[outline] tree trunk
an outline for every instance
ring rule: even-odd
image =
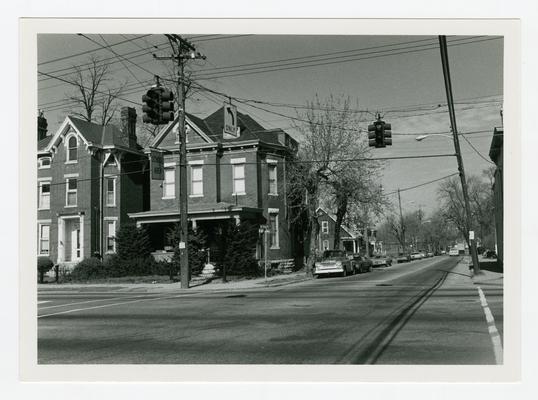
[[[335,225],[334,236],[334,243],[333,245],[334,249],[340,249],[341,226],[344,218],[347,212],[348,200],[347,196],[339,196],[337,193],[337,208]]]

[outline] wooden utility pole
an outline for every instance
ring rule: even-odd
[[[401,203],[400,190],[398,187],[398,199],[399,203],[400,221],[400,226],[402,242],[402,253],[405,254],[405,230],[404,221],[403,217]]]
[[[197,50],[190,42],[175,34],[166,34],[174,53],[171,57],[154,57],[161,60],[165,59],[169,60],[173,60],[177,62],[178,73],[177,86],[178,104],[180,116],[179,121],[179,188],[180,238],[179,244],[180,258],[180,268],[181,288],[189,288],[190,274],[188,255],[188,213],[187,158],[186,140],[185,117],[185,99],[186,95],[184,69],[185,60],[204,59],[206,57],[195,51]]]
[[[470,249],[473,266],[475,273],[481,272],[479,264],[475,239],[471,237],[472,225],[472,221],[470,205],[463,161],[461,153],[457,128],[451,84],[447,47],[446,40],[446,36],[439,36],[440,49],[446,92],[448,108],[452,130],[452,133],[457,160],[459,173],[462,187],[462,191],[464,199],[466,220],[467,232],[465,232],[469,235]]]

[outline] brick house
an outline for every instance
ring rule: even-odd
[[[287,217],[286,182],[286,166],[288,158],[298,150],[298,143],[281,129],[267,130],[246,114],[237,113],[238,130],[236,137],[223,133],[224,117],[224,107],[203,119],[190,114],[186,114],[188,177],[187,181],[189,222],[194,229],[201,228],[206,233],[211,254],[218,259],[218,232],[225,223],[247,220],[257,224],[267,224],[270,230],[267,253],[268,259],[274,261],[292,258],[291,240]],[[149,232],[156,259],[170,259],[173,249],[168,233],[179,220],[179,151],[178,118],[161,130],[145,152],[161,152],[164,160],[164,180],[150,180],[150,207],[148,211],[129,213],[139,226],[144,226]],[[258,236],[257,257],[261,258],[264,253],[264,241]]]
[[[102,255],[115,252],[114,238],[118,227],[128,219],[128,213],[142,211],[149,207],[147,158],[136,139],[136,111],[126,107],[121,109],[121,130],[113,125],[104,126],[67,116],[54,135],[46,137],[46,130],[38,128],[38,151],[37,155],[38,169],[38,256],[50,256],[53,262],[69,268],[81,260],[96,254]]]
[[[321,207],[317,209],[318,216],[318,220],[320,228],[317,240],[316,248],[319,253],[325,250],[330,250],[334,249],[334,238],[336,219],[334,215],[332,215],[322,208]],[[356,233],[348,227],[342,225],[340,233],[340,248],[349,252],[358,253],[362,243],[362,236],[360,233]]]

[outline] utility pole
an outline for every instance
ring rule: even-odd
[[[454,144],[458,165],[459,174],[460,176],[465,206],[467,233],[469,235],[470,249],[472,261],[475,273],[479,273],[480,270],[475,239],[471,237],[470,233],[472,229],[472,221],[470,205],[462,156],[459,141],[452,92],[448,56],[446,40],[446,36],[441,35],[439,38],[440,49],[448,107]]]
[[[206,57],[197,52],[192,43],[175,34],[166,34],[167,37],[173,50],[173,55],[169,57],[158,57],[154,55],[154,58],[161,60],[173,60],[177,62],[178,73],[178,77],[176,89],[178,96],[178,106],[180,114],[179,123],[179,183],[180,187],[179,200],[180,224],[180,240],[179,244],[180,258],[180,272],[181,288],[189,288],[190,276],[190,272],[188,258],[188,204],[187,181],[187,157],[186,140],[185,117],[185,100],[186,94],[184,68],[186,60],[205,59]]]
[[[405,230],[404,221],[403,217],[401,203],[400,190],[398,187],[398,199],[399,203],[400,221],[400,226],[402,238],[402,253],[405,254],[405,249],[406,251],[405,244]]]

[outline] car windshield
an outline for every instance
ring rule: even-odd
[[[328,259],[341,257],[345,257],[345,252],[341,250],[325,250],[323,254],[323,259]]]

